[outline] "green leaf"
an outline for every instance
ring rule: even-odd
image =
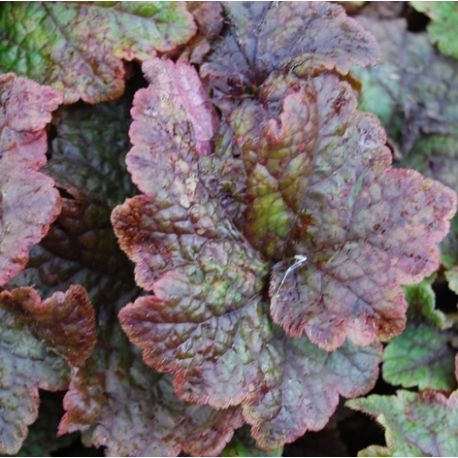
[[[445,275],[449,284],[449,288],[458,295],[458,266],[455,266],[455,267],[445,272]]]
[[[63,92],[65,103],[71,103],[81,99],[90,103],[112,100],[122,95],[124,91],[124,66],[122,60],[142,60],[152,57],[158,52],[172,51],[189,40],[195,32],[195,24],[184,3],[166,2],[144,2],[140,3],[114,2],[83,3],[77,2],[25,2],[21,3],[5,3],[0,11],[0,33],[2,37],[0,48],[0,70],[12,71],[53,87]]]
[[[373,446],[360,452],[359,456],[456,456],[458,452],[458,392],[454,392],[448,397],[440,392],[428,391],[417,393],[399,390],[395,396],[388,396],[372,395],[368,397],[347,401],[347,406],[374,416],[379,423],[385,427],[387,447]]]
[[[458,41],[455,33],[458,27],[458,5],[452,1],[430,2],[426,2],[412,1],[411,4],[416,10],[425,14],[430,17],[431,21],[427,27],[427,31],[432,42],[438,45],[439,50],[444,54],[454,57],[458,59]]]
[[[435,295],[429,283],[425,282],[407,288],[407,297],[409,304],[409,309],[407,326],[403,333],[390,341],[385,349],[383,357],[383,378],[392,385],[400,385],[405,388],[417,386],[421,390],[425,389],[452,390],[457,388],[457,381],[455,377],[455,356],[457,349],[452,348],[458,336],[458,327],[452,327],[441,312],[435,309]]]

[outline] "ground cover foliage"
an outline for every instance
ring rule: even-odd
[[[350,2],[140,3],[4,2],[0,7],[0,455],[215,456],[458,456],[458,220],[456,216],[458,183],[458,37],[458,5],[452,2]]]

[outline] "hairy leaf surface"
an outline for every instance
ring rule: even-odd
[[[62,97],[54,90],[23,78],[18,78],[12,74],[0,75],[0,180],[1,202],[0,227],[0,286],[4,286],[8,281],[22,270],[27,262],[29,248],[43,238],[52,222],[60,212],[60,201],[52,180],[39,171],[46,162],[47,139],[45,129],[51,118],[51,112],[55,110],[62,101]]]
[[[387,447],[377,446],[372,446],[360,452],[360,456],[456,456],[458,452],[458,393],[454,392],[448,397],[440,392],[428,391],[417,393],[399,390],[396,396],[388,396],[372,395],[366,398],[347,401],[347,406],[374,416],[380,424],[384,425]]]
[[[266,282],[267,265],[225,214],[219,202],[211,197],[208,190],[199,179],[201,160],[208,161],[199,147],[199,138],[194,127],[196,114],[170,99],[165,104],[160,102],[169,85],[152,84],[136,94],[132,113],[134,121],[130,130],[133,147],[127,158],[128,167],[135,182],[145,194],[129,199],[113,211],[112,220],[121,247],[136,264],[136,282],[147,291],[154,291],[154,296],[141,297],[121,310],[120,317],[123,328],[131,340],[142,348],[144,360],[158,370],[174,374],[174,387],[179,396],[190,401],[209,404],[218,408],[242,404],[245,420],[252,424],[252,433],[261,448],[272,449],[293,440],[308,429],[318,430],[324,426],[337,405],[339,395],[350,397],[369,390],[376,378],[379,350],[376,346],[361,348],[349,343],[331,355],[310,343],[306,337],[293,341],[271,322],[261,294]],[[183,64],[175,67],[169,62],[158,63],[153,67],[158,75],[147,74],[156,84],[165,74],[178,79],[185,69],[193,79],[194,69]],[[208,104],[203,96],[198,105],[203,110]],[[347,377],[342,384],[342,374]]]
[[[129,60],[150,58],[158,52],[170,51],[189,40],[195,32],[195,24],[184,3],[164,2],[127,3],[121,2],[93,3],[25,2],[4,4],[0,12],[0,33],[2,37],[0,48],[0,69],[24,75],[64,92],[65,103],[71,103],[81,99],[90,103],[112,100],[124,93],[124,67],[121,59]]]
[[[451,324],[441,312],[435,309],[435,296],[430,284],[426,281],[416,285],[406,287],[406,293],[409,304],[409,309],[407,326],[403,333],[392,340],[384,350],[383,361],[383,376],[386,381],[394,385],[400,385],[405,388],[418,386],[421,390],[425,389],[452,390],[458,387],[455,375],[455,356],[458,350],[458,330],[456,326],[451,328]]]

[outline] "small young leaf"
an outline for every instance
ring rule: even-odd
[[[3,286],[23,269],[27,262],[29,248],[40,241],[47,232],[50,225],[60,212],[60,200],[52,180],[39,171],[46,162],[47,141],[45,128],[51,119],[51,112],[55,110],[62,101],[62,97],[54,90],[23,78],[17,78],[12,74],[0,75],[0,108],[2,115],[0,119],[0,181],[1,201],[0,228],[0,286]]]
[[[372,395],[368,397],[347,401],[347,406],[374,416],[386,429],[386,437],[387,447],[373,446],[360,452],[359,456],[458,456],[458,442],[457,438],[458,424],[458,392],[452,393],[448,398],[440,392],[428,391],[417,393],[399,390],[396,396],[388,396]]]
[[[115,99],[124,93],[124,67],[121,59],[129,60],[150,58],[158,52],[172,51],[179,45],[186,43],[195,34],[195,24],[184,3],[166,2],[152,2],[132,3],[116,2],[94,3],[26,2],[5,4],[0,12],[0,31],[3,38],[0,47],[0,70],[13,71],[64,92],[65,103],[71,103],[81,99],[91,104]]]

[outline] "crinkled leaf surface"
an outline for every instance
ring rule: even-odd
[[[23,78],[18,78],[12,74],[0,75],[0,181],[1,203],[0,226],[0,285],[4,286],[8,281],[22,270],[27,262],[29,248],[43,238],[52,222],[60,212],[60,204],[57,191],[53,186],[53,180],[39,171],[46,162],[47,139],[45,129],[51,118],[51,112],[55,110],[62,101],[62,96],[52,89]]]
[[[428,391],[417,393],[399,390],[396,396],[385,396],[375,395],[346,402],[352,408],[370,414],[385,427],[387,447],[374,446],[360,452],[361,456],[456,456],[458,452],[458,393],[454,392],[448,397],[440,392]]]
[[[26,2],[22,3],[5,3],[0,12],[0,70],[15,72],[51,86],[64,92],[65,102],[70,103],[80,99],[90,103],[112,100],[122,95],[124,88],[124,67],[121,59],[129,60],[150,58],[158,52],[170,51],[189,40],[195,32],[195,24],[184,3],[172,2],[144,2],[140,3],[114,2],[99,3],[61,2]]]
[[[240,423],[240,414],[234,410],[216,412],[208,407],[192,406],[177,399],[171,387],[171,381],[144,365],[112,321],[119,307],[138,295],[129,262],[119,249],[111,227],[109,217],[112,206],[132,193],[132,185],[124,164],[128,141],[129,109],[130,100],[125,98],[117,102],[91,107],[64,108],[58,112],[55,122],[56,136],[52,143],[51,158],[46,169],[55,179],[58,186],[73,197],[63,199],[63,211],[45,239],[33,252],[28,268],[14,280],[16,286],[34,283],[40,291],[52,292],[62,290],[70,282],[77,282],[86,287],[98,313],[99,345],[86,363],[73,371],[69,391],[65,398],[66,415],[60,426],[60,432],[84,431],[87,445],[107,446],[107,455],[178,455],[182,449],[194,454],[216,454],[222,449]]]
[[[178,456],[181,451],[197,456],[208,455],[218,455],[232,435],[235,428],[239,427],[242,421],[240,413],[236,408],[216,411],[208,407],[188,404],[178,399],[174,393],[170,378],[154,371],[143,363],[140,356],[126,340],[117,326],[110,329],[105,325],[103,345],[98,348],[86,366],[78,370],[72,379],[69,392],[65,395],[64,406],[67,411],[60,424],[59,432],[84,431],[85,444],[97,446],[106,446],[106,456]]]
[[[427,25],[427,30],[430,38],[433,43],[437,44],[439,49],[443,54],[452,56],[458,59],[458,42],[456,32],[458,25],[458,5],[452,1],[430,2],[423,2],[415,1],[410,2],[415,9],[425,14],[431,18],[431,22]]]
[[[458,343],[458,328],[451,328],[444,315],[439,311],[435,309],[435,296],[430,283],[423,282],[406,288],[406,293],[409,304],[408,322],[404,332],[390,341],[384,351],[383,360],[383,378],[392,385],[400,385],[405,388],[417,386],[421,390],[425,389],[452,390],[458,387],[455,375],[455,357],[458,347],[454,348]]]
[[[33,248],[27,269],[10,283],[15,286],[36,285],[43,294],[65,290],[71,284],[83,284],[96,307],[100,304],[111,304],[131,298],[135,289],[132,279],[124,272],[129,270],[128,261],[118,248],[109,219],[111,208],[133,192],[133,186],[125,168],[124,159],[129,142],[127,133],[129,125],[129,98],[125,97],[119,101],[90,107],[64,108],[57,113],[55,122],[56,136],[52,142],[50,152],[51,158],[47,165],[47,173],[53,177],[58,187],[66,191],[71,196],[63,199],[63,208],[59,218],[41,244]]]
[[[278,3],[268,2],[228,2],[224,6],[229,25],[227,32],[215,46],[213,51],[202,68],[202,75],[210,80],[215,89],[236,97],[242,97],[245,91],[252,92],[268,77],[271,72],[289,67],[299,67],[298,71],[304,72],[312,68],[335,68],[342,73],[347,73],[352,65],[366,65],[375,63],[379,56],[377,46],[373,38],[352,19],[347,16],[341,6],[325,2],[309,2],[305,3],[293,2]]]
[[[243,208],[233,212],[240,215],[235,222],[252,244],[269,259],[279,262],[273,267],[270,291],[272,316],[290,335],[299,336],[305,331],[310,339],[327,350],[335,349],[348,337],[357,343],[365,344],[378,338],[389,338],[403,330],[405,301],[399,284],[417,282],[425,275],[433,272],[438,266],[437,244],[448,231],[448,221],[454,212],[456,197],[453,192],[411,170],[396,170],[391,167],[391,154],[385,146],[385,133],[373,117],[355,110],[356,101],[351,85],[332,74],[323,74],[304,82],[292,76],[274,78],[259,89],[259,102],[247,100],[233,111],[230,120],[232,138],[241,155],[237,165],[245,173],[238,173],[232,186],[224,187],[236,167],[232,156],[217,165],[224,172],[218,196],[233,192],[235,202],[243,202]],[[307,259],[290,271],[298,255]],[[234,204],[230,199],[226,207]]]
[[[379,350],[377,346],[361,348],[349,342],[331,355],[309,342],[307,338],[291,339],[270,321],[262,296],[268,266],[228,218],[217,199],[213,199],[200,178],[201,159],[208,160],[207,150],[201,148],[199,132],[194,126],[208,105],[206,98],[192,100],[195,111],[185,106],[187,98],[175,99],[167,96],[170,84],[156,84],[167,76],[178,86],[186,88],[182,80],[194,80],[196,73],[189,65],[155,61],[155,65],[146,66],[148,78],[155,83],[136,93],[132,115],[134,120],[130,130],[133,147],[127,157],[127,164],[134,181],[145,194],[129,199],[113,211],[112,220],[121,247],[136,264],[136,282],[147,291],[154,291],[154,296],[141,297],[121,310],[120,316],[123,328],[131,340],[142,348],[144,360],[159,371],[174,373],[174,389],[182,399],[200,403],[207,403],[218,408],[242,404],[245,420],[252,424],[252,433],[261,448],[272,449],[295,439],[309,429],[315,430],[323,427],[336,407],[339,395],[350,397],[370,389],[376,379]]]

